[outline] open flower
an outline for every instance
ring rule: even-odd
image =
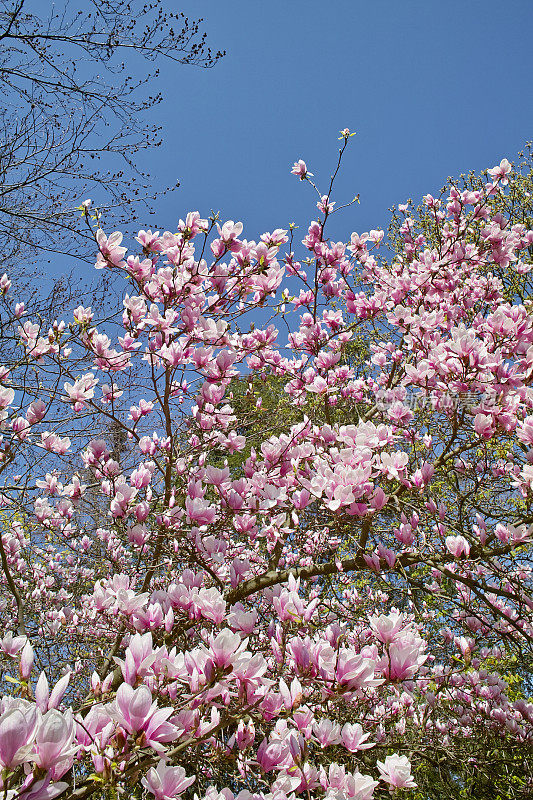
[[[309,172],[307,169],[306,163],[301,159],[295,162],[291,170],[291,173],[300,177],[301,180],[303,180],[307,177],[313,177],[313,173]]]
[[[21,700],[13,701],[11,706],[0,717],[0,766],[5,769],[11,769],[28,760],[33,746],[34,736],[37,725],[37,707]]]
[[[418,785],[414,781],[411,775],[411,764],[406,756],[401,756],[394,754],[385,758],[385,762],[377,761],[377,765],[380,772],[380,777],[392,787],[397,788],[414,788]]]
[[[185,770],[180,766],[175,767],[167,765],[165,761],[161,758],[156,768],[151,768],[148,772],[146,776],[142,781],[142,785],[155,796],[155,800],[172,800],[185,791],[195,780],[195,775],[186,778]]]
[[[144,733],[147,743],[156,750],[162,750],[161,743],[172,741],[178,737],[179,733],[177,728],[166,720],[173,712],[173,708],[158,709],[156,701],[152,702],[152,695],[147,686],[141,685],[136,689],[124,682],[119,688],[114,702],[109,705],[108,710],[109,715],[129,734]]]
[[[74,742],[75,732],[75,725],[71,709],[63,713],[56,709],[51,709],[44,714],[37,730],[35,744],[35,754],[31,757],[42,770],[53,770],[53,778],[59,778],[70,768],[73,756],[80,747]]]

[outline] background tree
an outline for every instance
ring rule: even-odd
[[[2,0],[0,7],[0,248],[4,263],[20,263],[30,255],[72,251],[74,236],[78,256],[87,255],[88,232],[72,199],[84,199],[95,189],[101,205],[112,207],[115,221],[133,202],[150,198],[149,178],[138,167],[137,153],[160,144],[160,132],[153,120],[155,107],[163,100],[156,87],[160,64],[212,67],[223,53],[212,53],[200,28],[202,20],[192,21],[179,12],[166,9],[162,0],[147,4],[122,0],[84,0],[81,5],[66,1],[47,5],[29,0]]]

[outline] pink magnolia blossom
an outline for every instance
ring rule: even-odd
[[[317,721],[313,724],[313,732],[322,748],[332,745],[337,744],[341,741],[340,726],[338,723],[333,723],[330,719],[322,718],[321,720]]]
[[[505,158],[501,160],[499,165],[495,167],[488,170],[488,174],[491,176],[494,181],[499,181],[502,185],[506,185],[509,182],[507,177],[511,171],[512,167],[508,160]]]
[[[387,679],[392,681],[412,679],[419,669],[422,664],[424,664],[428,657],[425,653],[425,643],[421,638],[410,632],[406,632],[391,644],[388,651],[388,654],[380,664]]]
[[[46,431],[41,434],[41,447],[45,450],[61,455],[65,454],[70,449],[71,441],[69,437],[62,438],[52,432]]]
[[[68,671],[56,684],[50,694],[47,678],[42,671],[35,687],[35,698],[38,708],[44,713],[50,709],[57,708],[63,697],[67,689],[71,675]]]
[[[21,650],[20,663],[19,667],[21,676],[24,680],[30,677],[34,661],[34,651],[28,639]]]
[[[417,784],[414,781],[411,775],[411,764],[406,756],[399,756],[397,753],[386,757],[384,762],[378,761],[377,765],[380,772],[380,777],[392,787],[397,788],[415,788]]]
[[[35,706],[23,701],[14,701],[0,716],[0,763],[3,769],[12,769],[29,760],[33,749],[34,737],[38,722],[37,710]]]
[[[122,259],[127,249],[121,245],[123,237],[122,233],[116,232],[107,237],[100,228],[96,234],[96,240],[98,245],[99,251],[96,264],[96,269],[101,269],[107,266],[124,266]]]
[[[145,741],[157,751],[163,750],[162,743],[173,741],[179,734],[178,729],[172,724],[167,721],[173,712],[173,708],[158,709],[156,700],[152,702],[152,694],[146,686],[142,685],[134,690],[129,684],[123,683],[118,689],[115,701],[108,708],[108,714],[128,733],[133,734],[144,733]]]
[[[398,635],[406,625],[406,619],[404,614],[396,610],[392,610],[389,614],[374,615],[370,617],[370,626],[380,641],[386,644],[391,643]]]
[[[15,657],[25,645],[27,640],[26,636],[14,636],[12,632],[8,632],[0,641],[0,649],[6,654],[12,657]]]
[[[37,423],[42,420],[46,412],[46,407],[45,403],[41,400],[37,400],[32,402],[28,408],[26,413],[26,417],[30,425],[33,425]]]
[[[50,774],[46,777],[39,780],[35,780],[33,774],[29,774],[19,790],[8,790],[6,800],[52,800],[68,789],[69,783],[61,781],[51,782],[52,778]]]
[[[356,772],[352,774],[348,774],[346,780],[346,797],[355,800],[369,800],[373,797],[375,788],[379,784],[369,775],[365,775],[359,772]]]
[[[38,726],[35,739],[35,753],[34,758],[36,765],[45,770],[53,770],[54,778],[59,778],[71,767],[72,759],[78,748],[74,743],[75,727],[73,716],[70,710],[62,713],[56,709],[51,709],[44,714]]]
[[[470,545],[466,539],[460,535],[455,536],[447,536],[445,542],[447,550],[456,558],[461,558],[462,555],[467,558],[470,554]]]
[[[195,775],[187,777],[184,769],[180,766],[174,767],[169,765],[162,759],[158,762],[157,767],[149,769],[145,778],[142,779],[142,784],[149,792],[153,794],[156,800],[173,800],[185,791],[195,780]]]
[[[341,730],[341,737],[342,743],[346,749],[353,753],[373,747],[376,744],[365,741],[370,737],[370,733],[363,733],[362,726],[358,723],[353,724],[349,723],[345,723]]]
[[[335,676],[339,686],[343,690],[347,690],[351,691],[374,686],[378,686],[383,683],[383,679],[374,677],[376,663],[371,659],[362,657],[361,655],[354,655],[347,647],[340,650],[335,672]]]
[[[291,170],[291,173],[300,177],[301,181],[307,177],[312,177],[313,173],[309,172],[306,165],[304,161],[300,159],[299,161],[295,162]]]

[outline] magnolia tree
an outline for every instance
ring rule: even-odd
[[[427,236],[419,232],[408,206],[400,206],[397,253],[390,263],[380,257],[381,232],[352,233],[347,243],[327,239],[333,178],[297,253],[293,228],[244,240],[242,224],[188,214],[175,233],[140,231],[130,254],[118,232],[106,235],[85,203],[86,222],[95,227],[97,269],[114,270],[128,282],[118,317],[97,321],[89,306],[47,329],[25,312],[23,297],[11,297],[9,276],[1,278],[3,331],[19,345],[0,371],[1,446],[2,680],[0,758],[3,798],[200,798],[204,800],[292,800],[303,798],[366,800],[397,793],[416,797],[418,773],[456,743],[484,734],[511,753],[525,752],[533,737],[533,714],[523,670],[532,635],[529,548],[533,526],[533,315],[512,286],[527,291],[533,231],[498,212],[512,169],[505,159],[475,191],[452,189],[446,198],[425,197]],[[276,384],[280,414],[261,415],[261,390]],[[299,160],[291,171],[314,187],[305,164]],[[338,165],[351,135],[343,130]]]

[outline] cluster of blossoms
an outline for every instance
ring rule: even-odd
[[[98,324],[94,310],[82,306],[47,330],[10,293],[9,278],[2,277],[3,311],[20,344],[18,356],[0,369],[1,626],[9,632],[0,643],[9,681],[0,704],[1,789],[9,800],[80,799],[115,789],[132,796],[139,784],[157,800],[296,800],[300,797],[361,800],[416,787],[409,743],[417,739],[448,745],[481,729],[522,744],[533,740],[533,704],[512,692],[498,669],[508,647],[525,647],[533,636],[529,551],[532,537],[533,463],[533,316],[508,287],[527,280],[533,232],[492,209],[509,178],[505,159],[479,191],[452,190],[446,199],[424,198],[434,226],[433,238],[419,233],[407,206],[400,207],[400,251],[390,265],[378,257],[383,232],[353,233],[347,243],[327,240],[324,229],[335,203],[318,191],[320,216],[309,225],[298,261],[291,233],[280,228],[253,241],[242,238],[243,224],[203,219],[194,211],[171,232],[139,231],[139,255],[128,254],[121,234],[96,231],[97,269],[113,270],[129,280],[119,314]],[[278,413],[261,408],[269,389],[277,393]],[[300,160],[291,171],[308,183],[312,175]],[[446,400],[467,394],[468,406]]]

